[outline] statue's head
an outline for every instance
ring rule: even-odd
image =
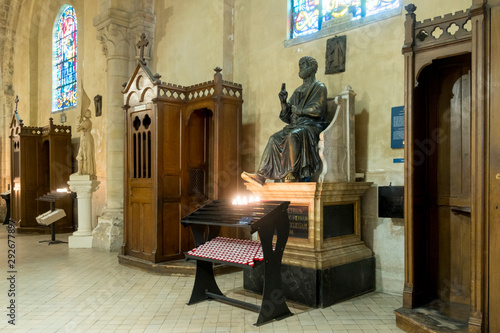
[[[89,120],[91,116],[91,111],[88,109],[87,109],[84,115],[84,117],[88,118]]]
[[[303,56],[299,61],[299,77],[303,79],[304,79],[316,73],[318,68],[318,65],[317,60],[310,56]]]

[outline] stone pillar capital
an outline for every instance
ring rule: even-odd
[[[150,42],[150,46],[148,49],[147,59],[151,57],[151,50],[154,38],[154,30],[156,17],[152,11],[150,12],[141,9],[130,13],[114,8],[110,8],[94,18],[93,23],[97,30],[97,39],[101,41],[103,53],[109,58],[118,57],[133,58],[134,52],[130,51],[135,48],[135,44],[141,34],[145,33]]]
[[[121,15],[113,16],[113,11],[109,11],[107,15],[103,17],[102,15],[94,18],[94,24],[97,29],[97,39],[100,40],[102,47],[102,51],[107,58],[120,57],[124,57],[128,58],[128,55],[130,44],[128,37],[128,17],[125,21]]]
[[[91,198],[93,192],[95,192],[99,187],[100,181],[92,180],[89,175],[84,175],[72,174],[70,177],[70,181],[68,181],[69,189],[73,192],[77,192],[77,198]]]

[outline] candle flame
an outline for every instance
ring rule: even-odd
[[[232,202],[233,205],[246,205],[260,202],[260,198],[257,196],[251,196],[247,198],[246,196],[240,197],[242,196],[237,196]]]

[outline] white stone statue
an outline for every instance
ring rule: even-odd
[[[94,146],[94,141],[93,137],[91,133],[92,127],[92,123],[90,119],[91,115],[91,112],[88,108],[80,119],[80,123],[77,127],[77,131],[81,131],[80,144],[78,154],[76,158],[78,163],[78,175],[89,175],[93,178],[95,178],[96,174],[95,151]]]

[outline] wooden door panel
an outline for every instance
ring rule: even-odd
[[[180,233],[181,205],[178,203],[163,203],[163,233],[162,237],[163,249],[163,255],[167,257],[180,255],[182,253],[180,241]]]
[[[469,304],[471,295],[470,262],[470,217],[452,212],[449,207],[444,206],[439,208],[439,247],[438,292],[438,297],[443,300],[456,303]]]
[[[142,230],[141,234],[142,238],[141,241],[143,245],[143,253],[147,255],[152,255],[156,247],[156,221],[154,217],[153,210],[153,205],[149,202],[141,205],[142,211],[142,215],[141,219],[142,223]]]
[[[172,200],[179,201],[180,201],[181,193],[181,179],[180,175],[169,175],[163,177],[163,194],[164,198],[170,201]]]
[[[182,111],[177,105],[165,105],[163,112],[164,123],[162,124],[163,128],[163,138],[158,149],[163,149],[163,171],[168,174],[173,171],[178,172],[181,168],[181,145]]]
[[[463,198],[468,200],[470,196],[470,81],[470,75],[467,67],[463,68],[458,66],[448,67],[440,71],[441,81],[441,92],[439,96],[437,115],[437,131],[439,131],[437,146],[437,189],[439,198]]]
[[[141,211],[141,207],[140,203],[130,202],[129,207],[129,215],[130,219],[128,220],[130,228],[130,232],[128,234],[129,240],[128,244],[130,244],[130,249],[135,252],[141,252],[142,248],[140,241],[140,231]]]
[[[130,190],[131,194],[129,200],[129,211],[131,231],[128,235],[131,242],[131,248],[133,251],[147,255],[151,255],[154,249],[148,244],[154,244],[155,224],[154,213],[152,203],[152,189],[149,187],[135,187],[132,185]]]

